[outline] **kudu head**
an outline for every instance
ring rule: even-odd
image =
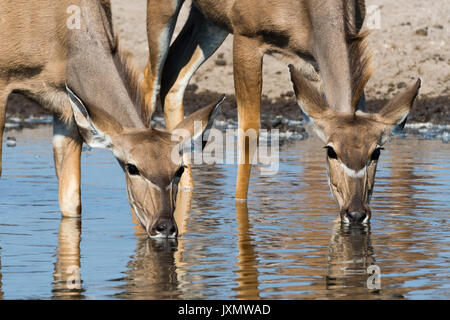
[[[382,147],[392,132],[397,127],[403,128],[409,112],[418,93],[421,83],[420,78],[416,83],[400,93],[383,107],[378,113],[366,113],[355,109],[365,84],[353,93],[353,113],[340,113],[331,108],[318,90],[294,68],[290,66],[291,77],[298,102],[304,114],[308,117],[320,139],[325,143],[328,179],[332,194],[339,206],[340,210],[341,221],[348,223],[367,223],[371,216],[369,205],[373,190],[377,165]]]
[[[200,109],[185,119],[171,132],[160,130],[154,128],[136,129],[125,128],[119,123],[106,114],[90,114],[84,104],[68,87],[67,89],[74,117],[79,132],[85,143],[92,147],[110,149],[117,159],[125,174],[128,199],[132,210],[150,237],[177,237],[178,231],[174,216],[175,207],[179,181],[186,166],[183,159],[183,154],[192,144],[200,142],[204,146],[209,131],[218,112],[219,107],[222,101]]]

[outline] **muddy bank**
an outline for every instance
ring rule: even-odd
[[[417,122],[421,123],[430,122],[434,124],[450,124],[450,95],[447,96],[433,97],[420,96],[410,114],[408,118],[408,122]],[[296,102],[293,92],[287,92],[276,99],[269,99],[263,95],[261,110],[261,119],[263,128],[277,127],[276,123],[272,122],[279,116],[292,120],[296,120],[300,121],[303,119],[302,114]],[[189,114],[198,108],[214,101],[220,97],[220,93],[210,92],[211,91],[197,92],[197,85],[192,85],[188,87],[185,98],[185,113]],[[234,95],[228,95],[223,105],[221,117],[229,119],[237,120],[237,116],[236,103]],[[377,112],[388,102],[387,98],[377,100],[367,100],[367,108],[369,112]],[[161,115],[161,109],[158,105],[157,115]],[[280,129],[288,129],[281,126]]]
[[[288,92],[275,99],[270,99],[265,96],[262,97],[261,114],[261,127],[265,129],[277,128],[282,132],[289,131],[304,132],[302,114],[295,100],[293,92]],[[17,94],[13,94],[8,98],[7,113],[7,129],[26,127],[31,127],[35,125],[51,123],[51,114],[42,108],[36,103]],[[418,100],[408,118],[408,123],[430,123],[444,125],[450,125],[450,96],[432,97],[421,96]],[[197,85],[190,85],[186,91],[185,100],[185,113],[189,114],[201,107],[205,106],[218,100],[221,94],[209,91],[199,91]],[[217,120],[235,124],[237,121],[237,116],[236,101],[234,95],[227,95],[227,99],[224,102]],[[377,111],[386,104],[387,100],[368,100],[367,105],[368,111],[373,112]],[[162,114],[161,106],[159,104],[154,116],[157,122],[161,122]]]

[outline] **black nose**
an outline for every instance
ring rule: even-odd
[[[156,223],[154,228],[154,232],[152,232],[153,237],[154,236],[159,236],[172,237],[176,236],[177,232],[177,228],[175,223],[173,221],[169,220],[162,220],[157,223]]]
[[[359,223],[363,222],[366,217],[366,214],[363,212],[358,212],[352,211],[354,212],[349,212],[348,211],[347,216],[351,223],[352,222]]]

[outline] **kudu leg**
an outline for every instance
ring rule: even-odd
[[[81,190],[80,186],[81,182],[80,161],[83,141],[79,135],[78,130],[74,122],[65,123],[55,115],[53,127],[53,146],[55,167],[59,185],[59,201],[61,213],[65,217],[79,217],[81,213]]]
[[[184,119],[184,114],[183,99],[185,90],[191,78],[196,71],[217,49],[227,37],[228,33],[206,20],[194,5],[187,20],[182,30],[170,48],[164,68],[164,72],[162,76],[160,94],[163,105],[165,122],[167,130],[172,130],[180,122]],[[190,165],[188,165],[188,169],[184,173],[180,182],[181,187],[188,188],[193,186],[193,180]]]
[[[201,12],[194,5],[187,20],[182,30],[171,46],[164,67],[164,72],[162,76],[160,94],[163,105],[165,121],[167,129],[171,130],[180,122],[184,119],[183,98],[185,90],[191,78],[196,71],[217,49],[227,37],[228,33],[205,19]]]
[[[144,79],[142,87],[145,94],[146,108],[143,112],[142,117],[149,123],[156,106],[156,99],[159,92],[162,70],[165,62],[176,23],[178,14],[184,0],[169,0],[165,1],[155,0],[147,0],[147,29],[149,48],[149,60],[144,72]]]
[[[0,92],[0,176],[1,178],[2,170],[2,155],[3,135],[5,126],[6,116],[6,110],[7,100],[9,95],[5,92]]]
[[[259,45],[257,40],[235,35],[234,38],[233,50],[234,76],[235,88],[238,111],[239,130],[238,134],[239,156],[239,161],[236,188],[236,200],[246,200],[248,191],[252,160],[255,155],[260,125],[260,110],[262,86],[262,63],[264,51]]]

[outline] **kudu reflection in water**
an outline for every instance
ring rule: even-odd
[[[154,239],[149,239],[144,231],[139,227],[139,223],[134,216],[133,221],[136,225],[135,235],[138,238],[135,253],[127,265],[127,270],[125,271],[124,284],[117,288],[122,291],[115,295],[116,298],[137,299],[183,299],[183,292],[180,287],[183,277],[184,272],[180,266],[182,263],[182,256],[184,245],[182,236],[186,231],[187,216],[189,211],[193,194],[191,190],[180,190],[177,196],[176,206],[174,214],[175,220],[178,226],[180,236],[177,240],[173,239],[166,240]]]
[[[53,288],[52,291],[54,299],[82,299],[84,290],[82,287],[80,253],[81,231],[81,219],[77,218],[62,218],[60,224],[58,238],[58,244],[52,284]]]
[[[374,254],[370,236],[370,225],[350,225],[342,224],[341,221],[336,221],[328,250],[326,277],[326,288],[333,291],[329,296],[336,297],[336,291],[344,293],[346,288],[353,295],[356,289],[365,295],[367,292],[367,280],[370,275],[367,271],[367,268],[375,263]]]
[[[258,261],[251,230],[252,227],[249,220],[247,203],[240,202],[236,202],[237,233],[238,235],[238,251],[237,262],[238,270],[234,272],[237,274],[236,281],[239,284],[233,289],[237,292],[236,297],[239,299],[254,300],[260,298],[260,293],[258,277]]]

